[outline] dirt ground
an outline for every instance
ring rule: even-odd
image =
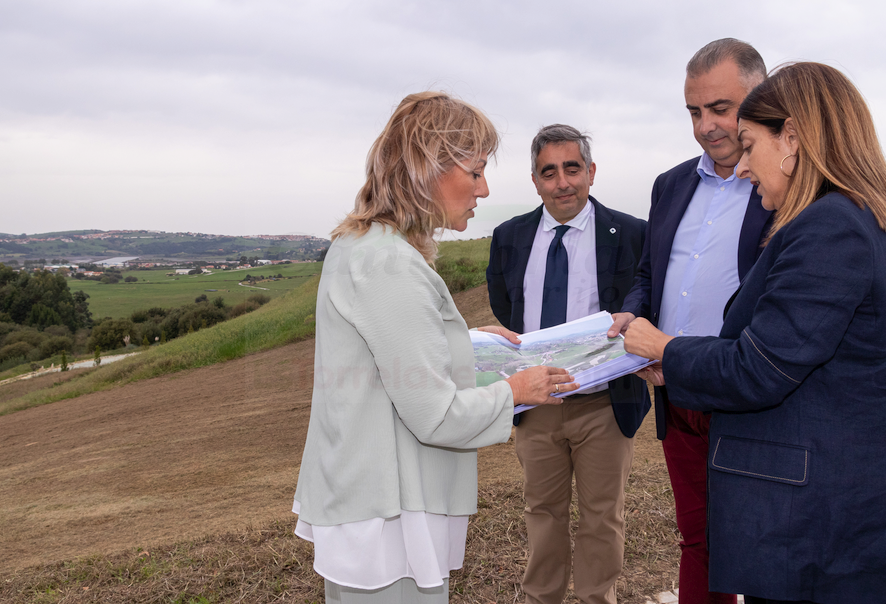
[[[259,524],[276,519],[295,521],[290,509],[309,417],[313,362],[313,339],[210,367],[149,380],[0,417],[0,574],[32,565],[183,540]],[[512,441],[480,450],[479,474],[481,483],[521,479]],[[456,301],[471,327],[493,323],[484,287],[457,294]],[[651,414],[637,436],[635,463],[663,462]],[[9,399],[35,388],[44,387],[71,376],[53,375],[1,387],[0,399]]]

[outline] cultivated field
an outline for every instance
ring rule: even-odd
[[[229,306],[245,301],[248,296],[259,291],[273,298],[297,288],[313,275],[319,274],[323,263],[292,263],[226,271],[213,270],[211,274],[166,276],[170,269],[124,271],[123,277],[136,277],[139,281],[132,283],[103,284],[97,281],[68,279],[70,291],[82,290],[90,296],[88,301],[93,317],[128,318],[133,311],[153,307],[174,307],[194,302],[195,298],[204,293],[210,300],[221,295]],[[248,275],[255,276],[263,275],[267,277],[282,274],[282,279],[262,281],[251,287],[237,285]]]

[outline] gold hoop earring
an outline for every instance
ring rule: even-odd
[[[789,178],[791,177],[791,174],[787,174],[784,169],[783,166],[785,160],[791,157],[795,157],[795,154],[789,154],[782,159],[780,165],[780,169],[783,175]]]

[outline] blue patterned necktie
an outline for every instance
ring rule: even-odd
[[[556,234],[548,250],[544,282],[540,328],[552,327],[566,322],[567,312],[568,270],[568,254],[562,239],[565,233],[571,227],[564,225],[555,227]]]

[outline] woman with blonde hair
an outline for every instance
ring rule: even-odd
[[[335,230],[324,264],[317,298],[315,371],[311,415],[293,509],[299,516],[295,534],[314,542],[315,570],[325,578],[326,602],[448,602],[448,572],[462,566],[469,514],[476,513],[477,475],[476,448],[509,440],[515,403],[557,404],[552,394],[578,388],[564,369],[534,367],[488,387],[476,388],[473,351],[467,327],[445,285],[432,267],[436,254],[435,230],[445,227],[463,232],[479,198],[488,196],[484,168],[498,146],[498,134],[488,118],[476,108],[442,93],[426,92],[405,97],[368,153],[366,182],[359,193],[355,208]],[[518,341],[515,334],[501,328],[484,328]]]
[[[886,314],[886,163],[868,109],[858,90],[836,69],[817,63],[795,63],[781,68],[749,94],[739,109],[739,135],[744,151],[737,172],[757,185],[764,206],[777,212],[765,250],[730,302],[719,338],[670,338],[639,318],[627,327],[625,348],[632,353],[663,361],[645,376],[668,389],[671,399],[690,409],[712,412],[708,471],[709,501],[710,589],[718,592],[743,593],[748,604],[791,602],[826,604],[878,601],[886,591]]]

